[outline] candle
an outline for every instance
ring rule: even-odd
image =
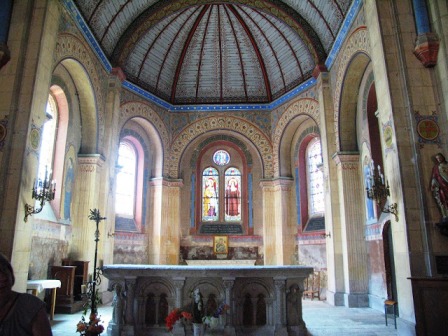
[[[88,291],[87,290],[86,285],[82,284],[81,287],[81,293],[84,294]]]

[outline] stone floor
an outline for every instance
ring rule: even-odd
[[[324,301],[317,301],[303,300],[303,314],[304,320],[307,326],[309,336],[334,336],[338,335],[363,336],[381,336],[398,335],[402,336],[415,335],[413,331],[413,327],[399,318],[397,320],[397,329],[395,329],[393,318],[389,317],[388,322],[388,326],[385,325],[385,318],[384,313],[378,311],[370,308],[355,308],[337,307],[331,306]],[[72,314],[56,314],[54,319],[51,323],[54,336],[80,336],[76,331],[76,324],[81,319],[82,312]],[[99,307],[99,313],[106,324],[111,320],[112,308],[110,304]]]

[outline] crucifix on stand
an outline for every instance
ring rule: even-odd
[[[101,217],[99,209],[91,209],[90,212],[89,219],[95,221],[96,225],[95,238],[95,248],[94,265],[93,278],[91,282],[89,287],[91,304],[91,313],[93,314],[97,312],[96,301],[96,285],[100,285],[101,281],[101,268],[97,268],[97,254],[98,250],[99,232],[99,224],[101,221],[106,219],[106,217]]]

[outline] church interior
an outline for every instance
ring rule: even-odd
[[[97,287],[104,302],[112,301],[118,287],[127,292],[127,310],[116,321],[111,334],[142,335],[160,326],[171,309],[183,303],[179,288],[188,293],[196,286],[192,269],[203,268],[252,269],[251,282],[232,280],[213,272],[213,280],[200,279],[204,291],[240,308],[241,320],[233,317],[225,323],[227,335],[243,334],[239,325],[261,328],[258,335],[280,335],[278,324],[287,325],[289,334],[304,334],[303,322],[283,314],[283,286],[338,307],[385,309],[385,302],[392,304],[399,318],[409,323],[408,335],[447,335],[448,269],[448,112],[448,2],[436,0],[265,0],[255,1],[183,0],[3,0],[0,9],[0,180],[0,252],[10,258],[16,277],[15,290],[25,292],[30,280],[62,279],[62,287],[57,289],[56,312],[77,313],[85,301],[85,289],[103,266],[106,271]],[[310,270],[295,288],[288,278],[293,269]],[[284,282],[268,267],[284,269]],[[137,281],[150,268],[154,271],[142,284]]]

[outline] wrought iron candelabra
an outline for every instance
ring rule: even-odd
[[[48,202],[52,201],[55,197],[56,185],[56,180],[51,180],[52,176],[52,172],[48,170],[46,165],[45,170],[45,175],[44,180],[38,178],[34,180],[32,192],[32,198],[39,202],[40,206],[39,208],[36,208],[32,205],[25,203],[25,214],[24,221],[27,222],[27,218],[29,215],[36,214],[41,212],[46,201]]]
[[[97,300],[97,293],[96,286],[100,286],[101,282],[102,269],[97,267],[97,255],[98,251],[99,231],[99,224],[101,221],[106,219],[106,217],[101,217],[100,213],[98,209],[91,209],[90,212],[89,219],[95,221],[96,225],[95,238],[95,246],[94,267],[94,271],[92,276],[92,280],[89,280],[87,293],[90,298],[90,304],[91,314],[97,313],[97,306],[96,308]]]
[[[384,182],[385,181],[384,176],[381,172],[381,168],[378,164],[377,169],[375,169],[373,161],[372,160],[370,168],[370,177],[367,181],[366,193],[368,198],[374,200],[378,205],[383,213],[390,213],[394,215],[397,222],[398,220],[398,212],[397,203],[393,203],[389,205],[386,205],[387,199],[390,195],[390,189],[388,181]]]

